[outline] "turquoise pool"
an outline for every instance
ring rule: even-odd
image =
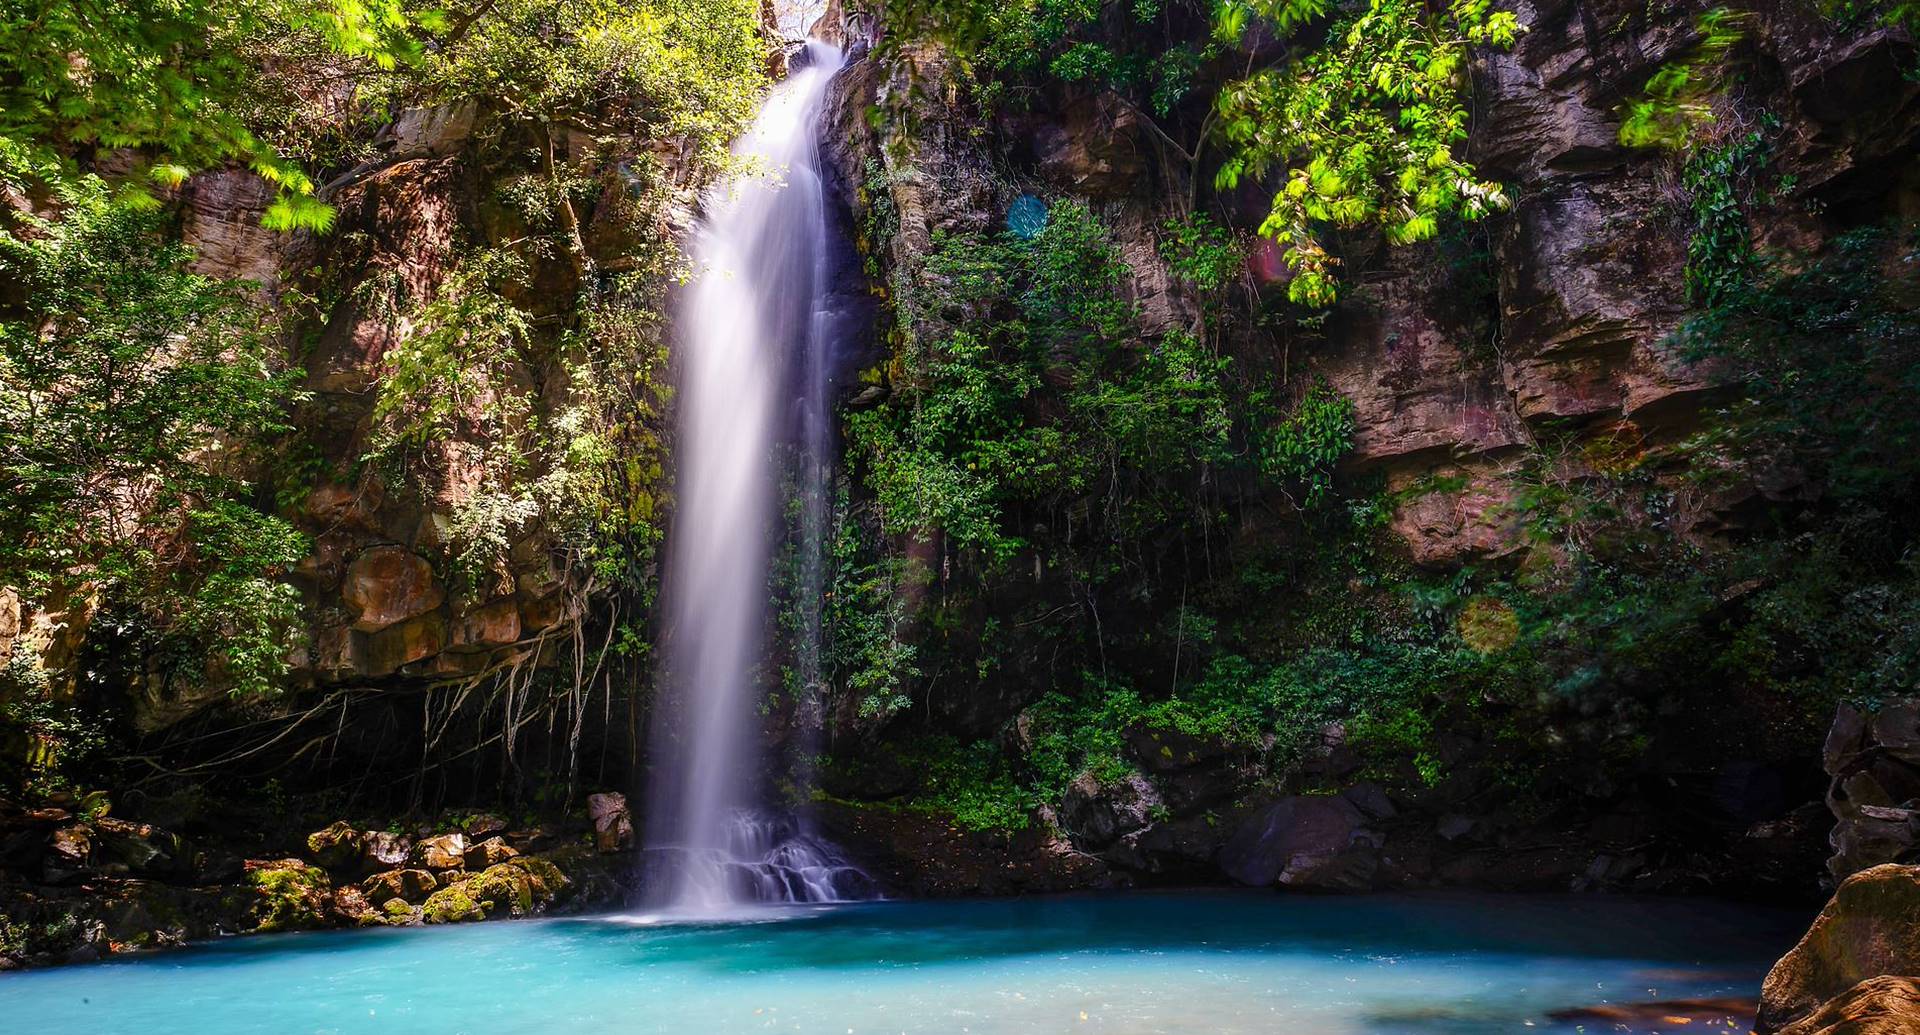
[[[1769,963],[1789,946],[1806,917],[1710,903],[1601,897],[1395,896],[1320,898],[1256,893],[1193,892],[843,906],[775,911],[718,924],[673,924],[620,916],[238,939],[132,960],[0,976],[0,1030],[41,1035],[204,1035],[330,1033],[525,1035],[571,1032],[696,1035],[760,1032],[1146,1035],[1150,1033],[1454,1033],[1575,1031],[1575,1023],[1550,1020],[1554,1011],[1602,1003],[1754,993]]]

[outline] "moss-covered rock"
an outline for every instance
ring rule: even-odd
[[[486,912],[481,905],[472,895],[466,881],[461,881],[442,888],[431,895],[422,907],[421,914],[424,922],[432,924],[456,923],[483,920],[487,918]]]
[[[255,930],[261,932],[316,929],[328,926],[328,912],[332,888],[330,879],[324,870],[297,859],[249,860],[246,864],[246,880],[260,895],[254,906]]]
[[[1757,1027],[1760,1032],[1777,1032],[1815,1013],[1825,1004],[1870,979],[1884,975],[1905,976],[1920,973],[1920,867],[1883,863],[1847,878],[1798,944],[1777,963],[1764,982]]]
[[[385,923],[390,926],[410,926],[422,922],[422,910],[411,905],[401,898],[390,898],[379,908]]]
[[[365,835],[344,821],[337,821],[326,828],[308,835],[306,843],[309,854],[321,865],[333,872],[359,866],[366,846]]]

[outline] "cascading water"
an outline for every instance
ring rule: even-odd
[[[810,40],[788,79],[770,94],[751,129],[734,148],[753,168],[748,176],[714,189],[695,249],[697,280],[684,311],[679,384],[678,499],[664,588],[669,623],[665,691],[655,712],[647,832],[649,901],[681,915],[711,915],[745,902],[834,901],[864,896],[869,880],[799,818],[756,807],[759,767],[756,662],[762,657],[768,616],[770,541],[777,479],[770,454],[791,423],[781,409],[787,386],[797,380],[804,570],[810,571],[802,640],[818,636],[818,570],[829,448],[827,368],[831,345],[827,210],[817,143],[819,110],[842,55],[832,46]],[[801,642],[795,649],[805,686],[801,709],[817,708],[817,643]]]

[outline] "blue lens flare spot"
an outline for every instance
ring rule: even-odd
[[[1030,194],[1023,194],[1013,201],[1007,211],[1007,228],[1014,234],[1024,239],[1030,239],[1036,236],[1046,227],[1049,217],[1048,205],[1040,199]]]

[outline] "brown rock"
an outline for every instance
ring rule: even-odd
[[[466,870],[481,871],[514,858],[521,854],[500,837],[493,837],[468,848],[464,856]]]
[[[423,839],[414,846],[411,857],[415,865],[434,870],[456,870],[462,868],[469,843],[463,834],[449,833]]]
[[[71,872],[80,870],[86,866],[93,848],[93,834],[91,828],[84,824],[76,824],[55,830],[47,846],[46,863],[49,879],[57,880]]]
[[[360,889],[350,886],[337,889],[332,894],[329,905],[329,915],[337,923],[354,926],[370,926],[384,923],[384,915],[371,906]]]
[[[362,862],[366,869],[373,870],[391,869],[402,866],[411,855],[412,842],[404,836],[383,831],[368,831],[363,834],[363,851]]]
[[[587,800],[589,812],[594,827],[596,846],[600,852],[609,853],[624,851],[632,847],[633,839],[633,829],[627,801],[624,795],[616,792],[607,792],[590,795]]]
[[[194,250],[193,272],[212,277],[248,279],[266,286],[277,283],[283,237],[261,225],[261,217],[274,200],[275,188],[257,174],[242,170],[217,170],[194,175],[184,189],[185,210],[182,235]]]
[[[330,870],[348,868],[360,863],[366,847],[365,836],[344,821],[337,821],[324,829],[310,834],[306,840],[308,850],[315,860]]]
[[[1920,867],[1884,864],[1847,878],[1798,944],[1773,967],[1763,986],[1758,1031],[1775,1032],[1810,1015],[1827,1002],[1866,980],[1883,975],[1920,975]]]
[[[449,645],[451,649],[485,649],[512,644],[519,639],[521,632],[521,609],[514,599],[508,598],[483,605],[461,616],[455,624]]]
[[[396,898],[414,904],[421,903],[439,887],[439,882],[432,872],[424,869],[411,868],[390,870],[370,877],[361,885],[368,899],[384,903]]]
[[[358,671],[369,676],[390,675],[406,665],[432,657],[442,651],[446,644],[446,621],[439,612],[431,612],[365,637],[358,656]]]
[[[1920,978],[1884,975],[1863,981],[1846,992],[1828,1001],[1811,1015],[1779,1031],[1778,1035],[1913,1035],[1920,1032]]]
[[[361,632],[374,633],[437,608],[444,601],[444,591],[434,577],[431,567],[426,560],[400,546],[388,545],[364,550],[350,565],[343,580],[342,594],[347,603],[359,613],[352,627]]]

